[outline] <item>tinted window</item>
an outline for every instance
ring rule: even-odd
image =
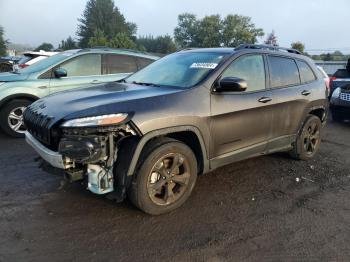
[[[86,54],[88,55],[83,55],[76,57],[61,64],[59,67],[63,68],[68,71],[67,72],[67,77],[84,76],[97,75],[101,75],[101,55],[97,54]]]
[[[145,67],[155,61],[152,61],[154,60],[143,58],[137,58],[137,61],[138,69],[141,69]]]
[[[292,85],[300,84],[299,74],[297,66],[294,60],[292,59],[280,57],[270,56],[269,57],[270,74],[271,78],[271,87],[273,88],[278,87],[282,87]]]
[[[297,59],[297,62],[299,69],[300,74],[301,82],[304,83],[310,82],[316,80],[316,78],[312,70],[308,64],[302,61],[298,61]]]
[[[334,74],[333,76],[337,78],[350,78],[350,70],[344,69],[338,69]]]
[[[103,61],[102,66],[103,74],[109,74],[128,73],[132,73],[137,71],[137,67],[136,60],[133,56],[121,55],[109,54],[103,56]]]
[[[226,69],[221,78],[228,77],[235,77],[243,79],[247,82],[248,86],[247,91],[255,91],[265,89],[265,70],[263,56],[261,55],[250,55],[241,57],[236,60]]]

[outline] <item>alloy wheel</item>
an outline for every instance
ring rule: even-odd
[[[171,153],[166,155],[161,158],[156,162],[148,176],[147,189],[148,194],[150,198],[155,204],[160,205],[169,205],[176,202],[184,194],[189,183],[190,177],[190,167],[187,159],[182,154],[176,153]]]
[[[8,124],[10,128],[14,131],[18,133],[24,133],[26,129],[25,128],[23,120],[23,113],[26,108],[26,107],[21,106],[23,107],[17,107],[10,111],[9,115],[8,116]]]

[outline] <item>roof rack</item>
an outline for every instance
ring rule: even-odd
[[[298,54],[302,54],[301,52],[295,49],[290,48],[286,48],[273,45],[267,45],[249,44],[242,44],[235,48],[235,50],[250,49],[265,49],[275,51],[284,51],[290,53]]]

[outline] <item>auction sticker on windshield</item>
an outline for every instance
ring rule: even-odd
[[[194,63],[189,67],[191,68],[195,68],[210,69],[214,69],[216,68],[218,64],[216,63]]]

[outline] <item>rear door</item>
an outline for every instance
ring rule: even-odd
[[[312,95],[313,83],[316,79],[315,75],[307,63],[288,57],[268,55],[268,59],[270,80],[270,88],[274,101],[272,133],[272,138],[269,143],[268,150],[275,150],[285,148],[293,142],[298,131],[306,110],[309,105]]]
[[[84,54],[73,58],[55,67],[51,72],[50,89],[50,93],[54,93],[76,88],[90,86],[94,84],[103,83],[104,79],[101,73],[101,54]],[[57,68],[64,68],[67,72],[67,77],[55,78],[52,71]]]
[[[104,54],[102,57],[102,73],[104,81],[107,82],[115,81],[120,80],[137,71],[138,69],[136,57],[128,55],[114,54]]]
[[[225,70],[220,78],[229,77],[236,77],[241,78],[247,81],[248,87],[246,91],[242,92],[236,92],[214,93],[211,96],[211,148],[210,150],[211,158],[216,158],[212,164],[212,168],[249,156],[263,152],[266,148],[267,142],[270,137],[272,115],[271,106],[272,105],[271,92],[266,89],[266,74],[264,56],[260,54],[251,54],[242,56],[233,61],[231,65]]]

